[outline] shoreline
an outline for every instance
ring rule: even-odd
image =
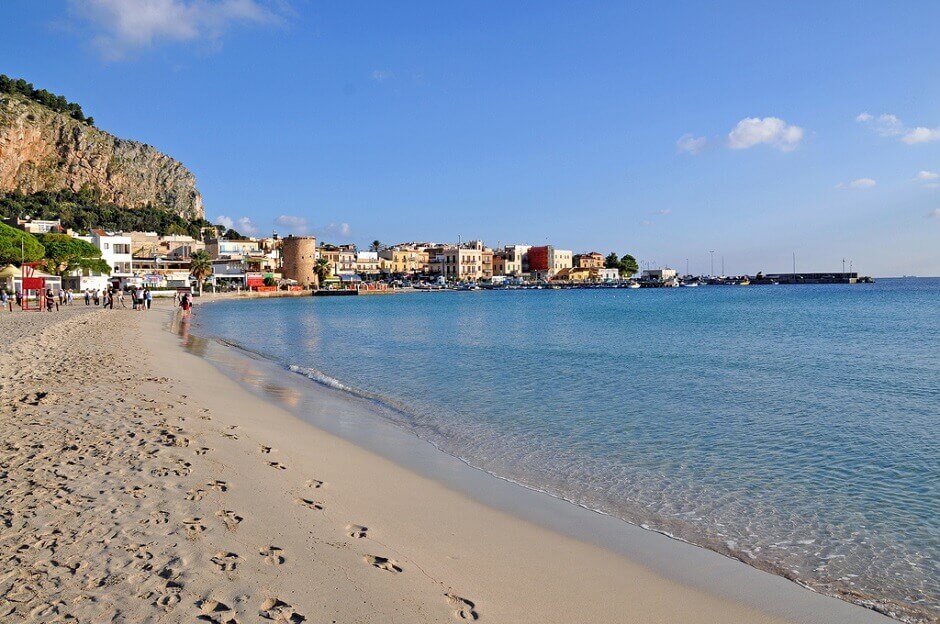
[[[361,426],[376,425],[380,419],[384,435],[402,438],[393,442],[377,441],[348,427],[338,427],[319,417],[304,417],[302,405],[285,406],[294,416],[392,461],[424,477],[433,479],[478,502],[554,532],[594,545],[647,567],[655,572],[702,590],[754,606],[791,621],[813,621],[821,613],[826,613],[825,622],[889,622],[890,618],[873,599],[867,604],[859,596],[858,603],[824,593],[799,581],[730,555],[580,504],[535,487],[492,473],[446,451],[397,422],[381,415],[385,409],[398,409],[344,387],[337,388],[290,367],[298,379],[284,378],[285,366],[263,354],[256,354],[238,345],[219,340],[216,348],[240,354],[235,358],[260,359],[247,365],[260,367],[252,373],[267,379],[262,383],[250,383],[246,386],[257,395],[277,402],[277,396],[269,391],[272,384],[289,387],[300,393],[354,405]],[[213,348],[211,344],[200,347],[201,356],[230,376],[238,375],[225,368],[231,366],[208,354]],[[428,458],[428,454],[444,456],[467,471],[465,475],[454,475],[451,467],[442,469],[441,462]],[[717,583],[701,578],[702,569],[717,573],[725,580]],[[494,482],[507,486],[504,493],[492,494]],[[680,556],[658,540],[680,546]],[[678,556],[682,561],[679,565],[664,562]],[[214,343],[217,339],[199,337],[200,342]],[[692,572],[686,568],[689,563],[700,569]],[[808,600],[804,594],[818,597],[820,601]],[[401,440],[413,440],[416,444],[403,444]],[[408,452],[401,452],[401,446],[407,446]],[[556,513],[560,518],[550,519]]]
[[[14,621],[88,620],[233,621],[441,622],[455,619],[506,622],[741,622],[890,622],[879,614],[811,591],[718,554],[650,532],[472,469],[401,429],[363,413],[345,397],[310,391],[309,380],[275,370],[273,379],[254,362],[234,358],[228,375],[211,362],[209,351],[232,350],[193,341],[188,353],[166,329],[176,311],[157,301],[149,313],[74,307],[61,313],[5,316],[2,326],[0,453],[4,474],[0,559],[7,564],[0,580],[0,617]],[[537,517],[583,527],[581,538],[522,518],[505,509],[522,497],[533,500]],[[370,448],[390,444],[403,457],[428,456],[436,473],[429,477]],[[632,559],[591,542],[606,529],[639,553]],[[706,585],[724,581],[739,595],[730,597]],[[477,484],[468,495],[450,477]],[[337,434],[310,421],[313,415],[332,425]],[[300,420],[292,410],[316,408]]]

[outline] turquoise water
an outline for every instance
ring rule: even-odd
[[[868,285],[713,287],[693,289],[451,292],[392,296],[238,301],[199,307],[197,332],[217,336],[270,356],[298,374],[394,405],[393,418],[444,450],[490,472],[738,558],[820,590],[914,619],[928,620],[940,614],[940,279],[897,280]]]

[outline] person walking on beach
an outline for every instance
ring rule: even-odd
[[[93,292],[93,302],[95,306],[98,306],[100,302],[99,291],[96,287]]]
[[[0,304],[4,308],[9,308],[9,311],[12,312],[12,305],[10,302],[10,297],[6,290],[0,290]]]
[[[144,298],[146,306],[146,310],[151,309],[152,301],[152,293],[149,288],[144,288]]]
[[[125,301],[125,294],[123,289],[118,289],[117,294],[119,303],[120,303],[122,308],[126,308]]]
[[[183,311],[183,317],[189,317],[192,303],[190,297],[192,296],[188,293],[182,294],[181,303],[181,307]]]
[[[84,297],[85,305],[89,307],[91,300],[91,295],[90,290],[86,288],[84,292]]]
[[[66,292],[66,302],[67,306],[72,304],[74,299],[74,295],[73,291],[70,287]]]
[[[142,287],[139,286],[134,289],[134,309],[139,311],[143,309],[144,296]]]

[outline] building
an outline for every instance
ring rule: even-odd
[[[39,220],[33,219],[27,216],[24,220],[18,217],[13,217],[3,220],[6,224],[17,229],[33,234],[58,233],[65,233],[60,220]]]
[[[239,259],[224,258],[212,260],[212,274],[209,281],[217,288],[244,288],[246,285],[246,272],[244,263]]]
[[[660,269],[651,269],[643,271],[642,275],[642,279],[648,281],[661,281],[663,282],[677,278],[678,274],[676,270],[669,268],[664,268]]]
[[[357,253],[355,245],[342,245],[338,247],[338,263],[334,274],[338,276],[347,276],[356,275],[357,269]]]
[[[597,269],[597,276],[600,281],[608,282],[613,281],[618,281],[620,278],[619,269],[613,268],[604,268],[602,267]]]
[[[100,250],[102,259],[106,262],[111,269],[110,278],[111,282],[119,281],[123,287],[133,275],[133,269],[132,242],[131,237],[123,234],[111,234],[99,229],[91,230],[90,235],[77,237],[94,245]]]
[[[318,249],[318,258],[326,261],[331,276],[337,274],[340,253],[339,248],[334,245],[326,244],[321,244]]]
[[[510,245],[494,253],[493,262],[493,275],[516,276],[520,276],[524,273],[528,272],[528,260],[527,253],[530,247],[526,245]]]
[[[573,253],[569,250],[555,249],[552,245],[530,247],[527,252],[528,262],[528,270],[540,279],[549,279],[562,269],[571,268]]]
[[[392,247],[379,252],[380,259],[385,259],[388,263],[388,273],[395,275],[413,275],[425,271],[428,261],[428,254],[427,250],[421,250],[413,248],[408,248]]]
[[[429,259],[429,273],[442,276],[447,280],[454,281],[478,280],[483,278],[483,247],[476,247],[475,243],[467,243],[475,246],[439,246],[428,249]]]
[[[374,251],[359,251],[356,255],[356,274],[361,275],[379,275],[379,260],[378,253]]]
[[[583,268],[604,268],[605,259],[603,255],[597,252],[591,252],[589,253],[574,255],[572,262],[572,267]]]
[[[494,253],[492,249],[487,248],[483,248],[481,252],[481,277],[485,280],[491,280],[494,275]]]
[[[317,287],[319,283],[316,271],[316,265],[318,257],[316,238],[311,236],[291,236],[282,239],[281,244],[282,267],[281,271],[284,278],[292,280],[305,287]]]
[[[205,248],[211,259],[239,259],[245,256],[253,255],[258,255],[261,251],[258,241],[246,239],[236,240],[230,240],[213,238],[206,243]]]

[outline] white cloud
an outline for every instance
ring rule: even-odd
[[[218,41],[226,30],[237,24],[275,24],[281,22],[283,10],[276,12],[258,0],[70,0],[71,13],[92,23],[97,30],[92,42],[105,57],[114,60],[123,58],[129,51],[150,46],[161,41],[184,42],[203,40]]]
[[[900,119],[895,115],[885,113],[878,116],[877,118],[867,112],[863,112],[856,117],[857,122],[869,125],[876,132],[880,135],[888,137],[897,136],[904,133],[904,126]]]
[[[940,219],[940,208],[937,208],[933,210],[928,214],[928,217],[932,218],[936,218]]]
[[[668,215],[672,213],[672,209],[659,209],[661,210],[657,210],[655,214],[662,215]]]
[[[351,226],[347,223],[332,223],[316,229],[316,231],[318,236],[332,238],[349,238],[351,234]]]
[[[278,226],[284,228],[290,233],[301,235],[308,233],[308,223],[306,218],[301,216],[285,215],[281,215],[274,219],[274,223]]]
[[[372,71],[371,76],[372,80],[379,82],[383,82],[392,78],[394,75],[391,71],[378,69]]]
[[[940,173],[934,172],[933,171],[921,170],[915,177],[916,180],[923,181],[928,181],[935,180],[940,178]]]
[[[237,221],[238,226],[236,230],[243,234],[254,235],[258,233],[259,229],[251,220],[249,217],[240,217]]]
[[[857,121],[870,125],[875,132],[884,137],[900,137],[901,141],[907,144],[915,144],[940,141],[940,128],[917,127],[909,129],[896,115],[884,113],[876,118],[867,113],[863,113],[856,117]]]
[[[805,131],[800,127],[788,124],[784,120],[774,117],[765,118],[746,118],[740,121],[728,135],[728,145],[733,149],[747,149],[763,143],[782,151],[791,151],[797,148],[803,137]]]
[[[846,183],[838,183],[835,188],[840,189],[850,188],[863,189],[867,189],[876,186],[876,181],[870,178],[862,178]]]
[[[705,149],[707,142],[706,136],[696,137],[689,133],[683,135],[677,140],[676,144],[678,152],[684,152],[693,155],[698,154]]]
[[[222,215],[218,215],[213,223],[224,226],[227,229],[231,229],[234,225],[234,220],[228,216]]]
[[[905,143],[909,144],[928,143],[926,142],[940,141],[940,128],[934,128],[918,127],[911,130],[907,131],[901,140]]]

